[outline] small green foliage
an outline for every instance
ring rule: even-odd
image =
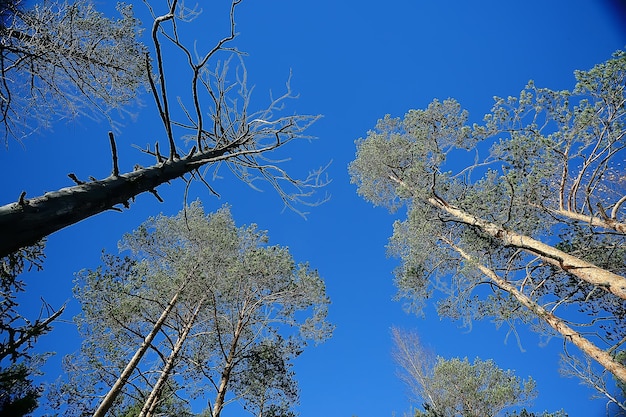
[[[33,385],[32,381],[29,377],[33,371],[23,364],[15,364],[4,369],[0,369],[0,415],[17,417],[26,415],[32,412],[37,406],[39,397],[41,393],[41,389]]]
[[[517,412],[507,413],[506,417],[568,417],[568,414],[564,412],[566,411],[560,410],[552,413],[545,411],[541,413],[530,412],[525,409],[520,410],[522,411]]]
[[[20,274],[33,269],[38,270],[43,268],[45,242],[41,241],[32,246],[25,247],[0,259],[0,333],[2,337],[0,344],[0,415],[20,416],[28,414],[36,408],[41,392],[41,388],[33,384],[32,375],[37,373],[41,364],[45,359],[46,355],[32,355],[37,338],[51,330],[51,322],[55,320],[62,310],[58,311],[47,318],[27,319],[18,310],[19,305],[16,299],[19,293],[25,290],[25,283],[19,278]]]
[[[536,395],[534,381],[530,378],[524,381],[514,375],[512,371],[500,369],[492,360],[483,361],[476,358],[472,364],[466,359],[453,358],[449,360],[439,358],[434,368],[430,389],[438,394],[436,406],[445,415],[449,415],[450,411],[455,415],[466,417],[494,417],[502,410],[508,407],[525,403]]]
[[[465,125],[468,115],[455,100],[449,99],[443,102],[433,101],[426,110],[410,110],[403,119],[392,118],[388,115],[378,121],[375,130],[368,132],[367,138],[357,140],[357,157],[350,165],[351,182],[357,185],[359,194],[375,205],[379,205],[395,210],[408,201],[413,193],[429,194],[434,185],[433,176],[441,165],[446,160],[447,154],[456,148],[471,148],[472,144],[469,127]],[[410,194],[393,178],[409,183],[412,189]]]
[[[511,371],[501,369],[491,360],[483,361],[477,358],[472,364],[467,359],[434,357],[434,355],[422,346],[416,332],[398,330],[395,327],[392,331],[394,342],[393,356],[401,371],[399,375],[414,395],[412,399],[422,403],[424,410],[416,410],[416,417],[493,417],[501,415],[505,409],[521,405],[533,399],[536,395],[535,384],[531,377],[523,381]]]

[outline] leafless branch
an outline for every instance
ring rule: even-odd
[[[204,54],[200,55],[183,44],[180,32],[184,28],[176,22],[186,15],[180,2],[172,1],[167,13],[158,15],[150,8],[155,19],[152,36],[156,52],[157,78],[151,77],[153,95],[165,126],[170,148],[170,160],[179,155],[174,152],[174,128],[179,129],[182,137],[195,143],[195,148],[199,153],[227,148],[233,149],[223,161],[236,177],[248,183],[251,187],[256,188],[254,184],[259,179],[269,182],[279,195],[287,207],[296,211],[299,204],[312,205],[320,204],[328,198],[313,202],[308,201],[315,191],[329,182],[321,177],[326,168],[315,171],[303,180],[297,179],[276,163],[285,161],[273,161],[263,156],[297,138],[308,138],[302,133],[320,116],[281,115],[286,101],[297,98],[292,92],[290,85],[291,74],[287,80],[285,93],[277,98],[271,98],[268,106],[264,109],[251,113],[248,108],[252,91],[247,84],[247,73],[242,57],[242,53],[228,45],[236,38],[235,23],[235,11],[241,0],[231,1],[229,16],[229,32]],[[179,96],[178,101],[184,120],[180,121],[174,117],[167,98],[168,90],[165,86],[165,74],[160,37],[168,41],[184,56],[190,71],[191,105],[187,106],[184,99]],[[212,193],[217,193],[207,180],[205,168],[202,176],[198,170],[192,175],[209,188]],[[214,71],[209,70],[209,65],[218,55],[224,53],[231,55],[223,61],[217,61]],[[235,80],[230,82],[232,56],[239,57],[239,64],[234,73]],[[207,128],[204,118],[207,113],[211,115],[214,126]],[[216,163],[212,170],[214,179],[221,164]],[[144,151],[159,158],[158,147],[156,152]],[[192,11],[191,17],[196,18],[200,12]],[[167,30],[164,25],[165,21],[172,23]],[[205,162],[199,159],[198,167]],[[258,175],[250,175],[254,170]]]
[[[119,176],[119,170],[118,163],[117,150],[114,136],[113,132],[109,132],[109,137],[111,149],[112,157],[112,162],[113,166],[112,171],[112,176],[115,177]]]
[[[600,395],[596,394],[597,399],[603,396],[608,400],[607,409],[611,403],[623,410],[626,411],[626,402],[618,400],[609,390],[607,383],[607,374],[606,370],[598,371],[593,365],[592,361],[585,355],[584,362],[579,358],[569,353],[566,347],[561,357],[561,367],[560,371],[563,375],[580,379],[586,385],[597,391]]]
[[[116,20],[107,18],[97,11],[85,0],[79,0],[71,4],[46,2],[22,9],[16,8],[0,29],[0,72],[2,76],[0,87],[0,121],[4,128],[5,142],[10,136],[18,139],[48,125],[52,119],[71,117],[80,114],[96,118],[105,117],[113,124],[108,112],[113,109],[120,109],[134,99],[138,88],[145,81],[140,60],[144,52],[144,47],[138,40],[138,22],[133,16],[130,8],[123,6],[118,8],[122,18]]]

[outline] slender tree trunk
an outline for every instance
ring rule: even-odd
[[[160,330],[163,324],[176,304],[181,293],[185,286],[187,281],[185,282],[174,295],[161,315],[154,325],[152,330],[144,339],[141,345],[130,360],[114,384],[104,398],[93,415],[93,417],[104,417],[108,411],[142,358],[145,353]]]
[[[30,199],[23,193],[17,201],[0,207],[0,258],[5,256],[23,247],[31,245],[45,237],[65,227],[110,209],[119,204],[128,207],[129,201],[138,195],[148,191],[156,194],[156,187],[193,171],[204,165],[233,157],[232,151],[242,143],[235,142],[223,148],[192,154],[179,159],[161,161],[151,167],[138,169],[132,172],[123,174],[117,173],[117,157],[114,153],[114,173],[105,179],[86,182]]]
[[[523,305],[534,313],[564,337],[564,339],[570,341],[580,349],[596,361],[621,381],[626,382],[626,366],[616,361],[610,354],[596,346],[567,325],[564,321],[552,314],[516,288],[516,287],[507,281],[501,278],[492,270],[483,265],[449,240],[442,238],[445,242],[457,252],[466,260],[476,267],[496,285],[513,296]]]
[[[527,236],[508,230],[496,224],[487,221],[458,208],[448,204],[440,198],[431,197],[425,198],[414,194],[415,198],[421,198],[431,205],[446,212],[460,221],[469,225],[476,227],[488,235],[500,240],[504,245],[516,247],[539,257],[545,262],[555,266],[593,285],[603,288],[626,301],[626,278],[611,272],[559,250],[551,246]],[[392,180],[408,190],[413,190],[397,177],[390,176]]]
[[[212,417],[220,417],[220,414],[223,408],[228,385],[233,367],[234,367],[235,358],[240,336],[244,326],[243,319],[240,318],[235,331],[228,354],[226,358],[226,362],[223,370],[221,376],[216,398],[214,403]]]
[[[601,217],[586,215],[563,209],[551,209],[545,208],[539,205],[533,205],[540,208],[541,208],[557,215],[588,224],[592,226],[599,227],[610,230],[614,230],[622,234],[626,234],[626,223],[620,222],[611,217]]]
[[[186,323],[182,333],[178,338],[164,365],[160,376],[147,399],[138,417],[151,417],[155,411],[159,398],[161,392],[170,375],[179,354],[189,334],[206,299],[206,297],[199,301],[189,320]]]
[[[417,383],[421,390],[409,379],[405,381],[416,395],[424,400],[434,409],[439,409],[438,399],[436,401],[430,386],[427,374],[433,369],[435,358],[420,346],[420,341],[413,338],[409,338],[401,335],[400,331],[395,326],[392,330],[392,336],[397,352],[393,352],[393,358]]]

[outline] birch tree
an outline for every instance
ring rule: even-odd
[[[396,222],[388,250],[403,260],[396,273],[399,297],[408,300],[408,307],[418,311],[426,300],[437,293],[439,314],[468,322],[475,318],[492,317],[498,325],[508,324],[513,334],[518,323],[526,323],[546,337],[558,336],[600,365],[602,389],[606,389],[607,373],[620,381],[626,381],[626,368],[616,357],[626,339],[625,185],[626,181],[623,164],[626,154],[624,142],[626,54],[620,51],[612,58],[588,71],[576,71],[577,84],[572,91],[555,91],[529,83],[518,97],[498,98],[482,124],[468,125],[468,113],[454,100],[434,101],[424,110],[410,110],[403,119],[385,116],[365,138],[357,140],[357,156],[348,169],[360,195],[371,202],[394,210],[406,206],[406,220]],[[566,349],[566,354],[577,355],[576,349]]]
[[[286,248],[267,245],[267,235],[254,226],[236,227],[227,208],[205,217],[200,204],[194,204],[173,218],[162,216],[151,219],[123,240],[121,247],[131,251],[128,257],[106,256],[104,267],[81,274],[76,293],[83,306],[80,322],[85,341],[81,350],[66,361],[71,379],[60,384],[52,399],[58,408],[67,407],[66,415],[80,415],[87,412],[97,416],[141,404],[139,416],[150,416],[177,397],[182,401],[203,399],[211,416],[218,417],[226,405],[235,400],[261,415],[270,410],[289,410],[298,398],[291,362],[311,342],[321,342],[331,335],[332,328],[325,320],[328,303],[323,284],[317,273],[304,264],[296,264]]]
[[[58,62],[84,74],[84,84],[110,92],[120,87],[120,94],[132,95],[136,86],[145,81],[163,129],[162,135],[151,145],[140,144],[143,156],[132,160],[136,165],[132,172],[121,172],[114,132],[91,135],[109,141],[111,150],[111,173],[103,178],[79,178],[72,172],[67,173],[74,185],[36,197],[27,196],[27,189],[12,202],[0,207],[0,256],[4,256],[63,228],[107,210],[121,211],[130,207],[130,202],[140,194],[148,192],[161,201],[156,187],[176,179],[182,179],[188,184],[195,179],[205,185],[210,193],[218,194],[211,182],[225,170],[230,170],[234,177],[256,187],[263,180],[277,191],[286,206],[300,212],[303,206],[317,204],[325,200],[312,195],[327,182],[322,169],[312,169],[307,173],[289,174],[280,162],[271,158],[271,153],[297,139],[308,138],[305,131],[319,116],[288,113],[285,104],[296,97],[287,80],[283,95],[271,96],[266,107],[250,108],[251,94],[242,54],[233,43],[236,37],[234,13],[243,0],[233,0],[225,19],[228,23],[226,33],[212,34],[204,29],[201,11],[185,7],[179,0],[156,5],[145,2],[154,21],[147,28],[152,45],[144,47],[135,43],[139,29],[129,7],[120,7],[123,17],[118,23],[104,19],[87,2],[59,9],[53,17],[34,20],[35,30],[54,31],[46,25],[59,21],[58,51],[64,55]],[[92,61],[104,61],[112,66],[110,75],[102,76],[95,70],[91,71]],[[126,48],[133,57],[125,71],[116,69],[120,59],[126,67]],[[53,81],[43,71],[35,76],[48,88]],[[13,37],[14,31],[5,28],[7,40],[24,43],[23,36]],[[216,41],[201,39],[185,44],[182,39],[193,39],[199,32]],[[84,57],[84,49],[97,51],[102,43],[101,56]],[[50,36],[37,43],[46,51]],[[29,74],[15,78],[27,86]],[[91,48],[91,39],[107,39]],[[128,76],[129,80],[115,81],[116,76]],[[65,28],[79,23],[81,30]],[[93,97],[86,85],[82,90]],[[73,97],[57,99],[63,103]],[[177,83],[170,83],[171,77],[176,77]],[[179,91],[170,85],[183,86]],[[53,6],[44,3],[44,10]],[[53,75],[62,76],[60,69]]]

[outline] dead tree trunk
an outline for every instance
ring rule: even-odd
[[[155,187],[194,171],[204,165],[237,156],[233,151],[243,142],[230,144],[219,149],[196,153],[192,150],[189,155],[171,160],[165,159],[150,167],[138,169],[130,173],[122,174],[117,173],[117,158],[114,151],[113,163],[114,167],[112,175],[102,180],[94,180],[83,183],[72,174],[69,175],[78,185],[50,192],[42,196],[28,199],[23,192],[18,201],[4,206],[0,207],[0,257],[3,257],[23,247],[33,244],[56,231],[107,210],[121,210],[115,206],[120,204],[128,208],[130,200],[142,193],[151,192],[160,200]]]

